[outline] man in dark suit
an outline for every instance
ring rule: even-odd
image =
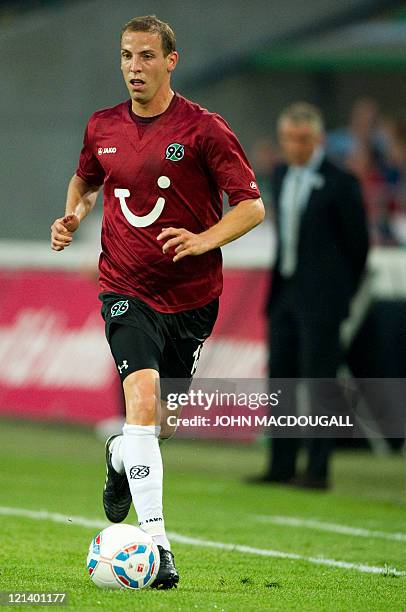
[[[350,301],[358,286],[364,269],[368,248],[367,226],[359,184],[353,176],[335,166],[325,158],[323,146],[324,132],[322,117],[318,109],[307,103],[295,103],[282,113],[278,122],[278,135],[287,164],[276,167],[272,177],[272,192],[278,247],[267,306],[269,318],[270,378],[294,378],[335,379],[341,356],[339,335],[340,325],[348,313]],[[296,458],[299,445],[299,439],[275,437],[270,440],[269,469],[258,481],[288,483],[306,487],[324,489],[328,487],[328,466],[333,444],[332,439],[312,438],[305,441],[308,452],[308,461],[305,473],[299,477],[296,472]]]

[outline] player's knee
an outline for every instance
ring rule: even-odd
[[[153,370],[147,371],[135,372],[127,377],[124,381],[123,385],[126,404],[126,419],[128,423],[138,425],[158,425],[160,420],[159,409],[159,396],[158,387],[156,384],[156,377]]]

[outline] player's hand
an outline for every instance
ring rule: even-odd
[[[55,220],[51,227],[51,248],[56,251],[61,251],[72,243],[72,234],[79,227],[80,221],[78,216],[73,213],[62,218],[59,218]]]
[[[173,258],[174,263],[187,256],[194,256],[202,254],[209,250],[206,240],[202,234],[195,234],[183,228],[171,228],[164,228],[158,236],[156,240],[164,240],[165,242],[162,248],[163,253],[167,253],[170,249],[174,249],[175,255]]]

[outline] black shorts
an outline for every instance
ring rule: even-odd
[[[114,293],[103,293],[98,296],[103,303],[101,311],[105,324],[106,335],[122,382],[131,373],[142,369],[151,368],[159,371],[161,386],[161,397],[165,398],[169,393],[180,393],[188,390],[195,372],[203,343],[210,335],[217,317],[219,304],[218,298],[203,307],[176,313],[160,313],[139,299]]]

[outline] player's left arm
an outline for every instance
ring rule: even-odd
[[[167,253],[170,249],[174,249],[175,253],[173,260],[175,262],[186,256],[196,256],[225,245],[234,240],[240,237],[262,222],[265,216],[265,209],[261,198],[244,200],[235,205],[220,221],[205,231],[198,234],[193,233],[183,228],[175,228],[171,227],[163,229],[156,239],[165,241],[162,248],[163,253]]]

